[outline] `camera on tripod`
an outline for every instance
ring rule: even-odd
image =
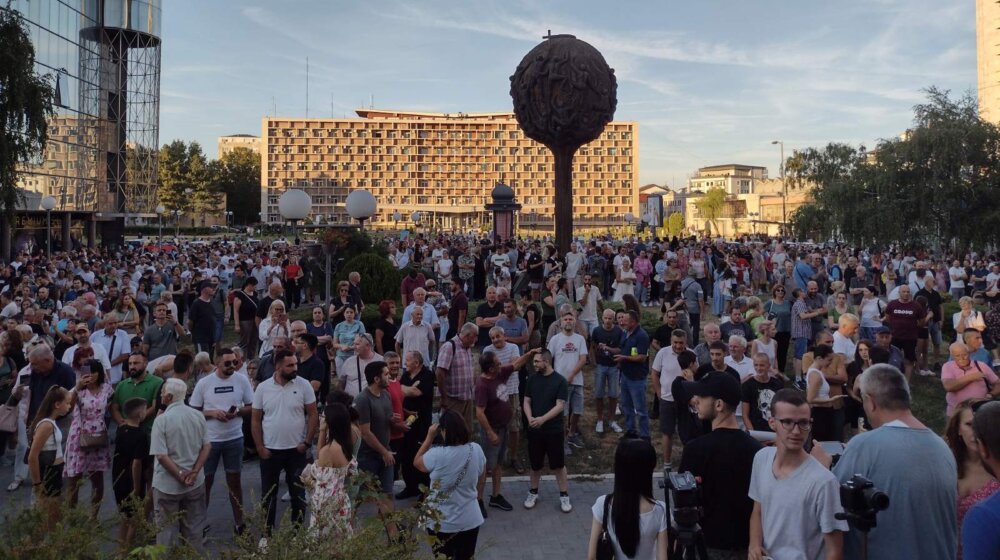
[[[707,552],[699,523],[702,513],[701,496],[697,481],[691,472],[670,472],[669,467],[664,470],[664,477],[661,487],[665,489],[665,497],[671,512],[670,539],[671,543],[667,558],[685,560],[697,558],[707,560]]]
[[[889,507],[890,502],[887,494],[875,488],[872,481],[859,474],[855,474],[852,478],[843,483],[840,488],[841,503],[845,513],[836,514],[837,519],[845,520],[854,528],[867,533],[877,525],[876,517],[878,512],[885,510]]]

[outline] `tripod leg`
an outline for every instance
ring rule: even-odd
[[[705,542],[703,534],[699,532],[696,537],[695,543],[692,546],[692,548],[696,548],[698,553],[698,558],[701,560],[707,560],[709,559]]]

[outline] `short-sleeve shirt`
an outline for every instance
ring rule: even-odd
[[[526,320],[520,317],[516,317],[513,319],[509,319],[504,315],[499,318],[496,323],[496,326],[503,328],[506,337],[509,339],[513,337],[519,337],[527,334],[527,324]]]
[[[671,345],[663,347],[659,350],[654,358],[652,366],[653,371],[659,372],[660,392],[659,398],[665,401],[673,402],[674,398],[671,391],[671,386],[674,380],[681,375],[681,369],[678,362],[677,356]]]
[[[809,312],[809,308],[805,301],[801,300],[796,300],[791,309],[791,338],[811,338],[812,335],[810,319],[802,319],[801,314]]]
[[[429,470],[430,482],[430,497],[440,515],[439,526],[430,528],[445,533],[456,533],[476,528],[483,524],[483,517],[476,500],[476,482],[485,468],[486,458],[480,446],[472,442],[458,446],[436,446],[429,449],[423,456],[424,466]],[[435,494],[440,493],[448,493],[445,499],[436,499]],[[456,484],[464,468],[465,474],[460,483]]]
[[[359,425],[369,424],[370,430],[384,448],[388,449],[390,444],[391,420],[393,412],[391,396],[387,390],[382,390],[378,396],[367,389],[355,398],[354,405],[359,415]],[[359,458],[366,457],[381,457],[381,455],[366,442],[362,441],[359,453]]]
[[[233,406],[240,408],[253,403],[253,391],[248,378],[243,375],[232,374],[228,379],[223,379],[215,372],[198,381],[190,397],[189,404],[196,409],[229,411]],[[242,418],[238,417],[231,420],[224,421],[213,418],[207,420],[208,437],[211,442],[226,442],[242,437]]]
[[[306,406],[316,402],[314,391],[308,381],[298,376],[283,385],[278,384],[273,376],[258,385],[254,395],[252,408],[263,412],[262,426],[264,445],[268,450],[285,450],[294,448],[306,439]]]
[[[149,407],[158,402],[162,385],[164,380],[156,376],[145,372],[142,379],[138,381],[132,378],[127,378],[116,385],[113,400],[118,406],[120,411],[124,411],[124,406],[127,401],[133,398],[142,398]],[[151,433],[155,418],[150,418],[140,424],[147,434]]]
[[[763,533],[763,546],[770,556],[777,558],[821,559],[826,557],[824,549],[824,534],[849,530],[846,521],[836,519],[835,515],[843,511],[840,501],[838,480],[832,473],[811,456],[807,456],[804,462],[785,478],[777,479],[772,472],[777,449],[773,447],[766,447],[758,452],[754,458],[753,467],[749,490],[749,497],[760,504]]]
[[[202,342],[207,343],[214,341],[215,325],[215,321],[216,317],[214,308],[211,302],[207,302],[197,297],[190,305],[188,315],[191,325],[191,334],[193,342]]]
[[[180,402],[172,402],[163,413],[155,418],[151,435],[149,453],[153,456],[166,455],[183,471],[189,471],[196,463],[202,447],[209,442],[205,419],[202,413]],[[154,469],[152,485],[158,491],[172,495],[180,495],[202,486],[205,478],[204,469],[199,470],[194,484],[189,486],[179,481],[170,474],[160,461],[154,461]]]
[[[298,362],[298,376],[303,378],[310,382],[315,381],[319,382],[321,392],[325,381],[328,382],[326,370],[326,366],[320,358],[313,354],[306,359]]]
[[[599,348],[600,342],[610,347],[617,347],[621,342],[624,332],[616,325],[611,330],[605,329],[603,325],[598,325],[591,334],[591,338],[595,348]],[[598,350],[595,351],[597,364],[604,366],[617,366],[610,352]]]
[[[977,380],[956,391],[950,391],[945,393],[947,407],[946,414],[950,417],[954,409],[959,403],[972,398],[987,398],[990,392],[986,382],[995,386],[1000,380],[989,365],[973,360],[964,371],[955,361],[946,362],[942,367],[941,376],[942,381],[955,380],[968,373],[978,370],[985,375],[986,380]]]
[[[178,338],[173,323],[168,320],[161,328],[155,321],[146,328],[143,335],[143,343],[149,346],[148,358],[152,360],[167,355],[176,355]]]
[[[497,301],[492,307],[485,301],[476,308],[476,318],[482,318],[486,319],[500,316],[503,309],[503,305]],[[476,346],[482,348],[490,344],[489,331],[492,327],[490,326],[480,326]]]
[[[619,346],[623,355],[629,356],[634,355],[647,356],[650,343],[649,336],[642,327],[637,327],[632,333],[622,332],[622,339]],[[626,360],[619,363],[621,374],[630,379],[635,380],[643,378],[648,374],[648,361],[635,362]]]
[[[551,338],[547,347],[553,357],[554,369],[568,379],[569,375],[577,366],[581,358],[585,357],[588,352],[584,337],[576,333],[567,336],[562,331]],[[571,384],[575,386],[584,386],[584,377],[581,370],[574,378]]]
[[[758,381],[754,376],[741,384],[742,402],[749,404],[749,421],[753,430],[762,431],[773,431],[767,422],[771,416],[771,402],[776,392],[784,388],[784,384],[779,378],[771,377],[766,383]]]
[[[914,340],[918,338],[918,321],[926,315],[926,311],[922,305],[915,301],[903,302],[899,300],[893,300],[887,306],[885,312],[889,327],[893,337],[899,340]]]
[[[525,398],[530,400],[530,410],[533,417],[540,417],[544,415],[555,406],[558,400],[565,402],[568,397],[568,385],[564,377],[553,372],[547,375],[536,373],[527,378],[524,394]],[[539,433],[562,433],[564,424],[564,414],[558,414],[537,428],[527,427]]]
[[[475,406],[484,408],[484,413],[491,427],[495,430],[506,426],[510,423],[512,416],[512,409],[509,402],[509,394],[506,382],[510,377],[517,376],[512,366],[506,365],[501,367],[497,375],[492,378],[480,376],[475,386]]]
[[[448,397],[460,400],[472,400],[474,383],[474,369],[471,351],[463,346],[461,340],[457,336],[441,345],[437,361],[437,367],[446,370],[443,386],[439,387],[442,393]]]
[[[401,377],[401,385],[405,387],[416,387],[422,394],[418,397],[405,397],[403,403],[404,409],[418,413],[418,417],[414,425],[423,423],[426,427],[430,425],[433,408],[434,388],[436,384],[436,380],[432,371],[426,367],[413,374],[405,370]]]
[[[500,361],[501,365],[510,365],[522,355],[517,345],[507,342],[502,349],[498,349],[492,344],[483,349],[483,353],[489,352],[493,352]],[[519,381],[519,376],[515,374],[510,376],[506,382],[508,395],[514,395],[518,394],[520,390]]]
[[[352,396],[356,396],[362,392],[367,386],[364,376],[364,369],[370,363],[377,361],[383,361],[383,356],[373,352],[372,358],[366,360],[355,354],[344,362],[342,370],[337,372],[339,377],[343,383],[345,392]]]

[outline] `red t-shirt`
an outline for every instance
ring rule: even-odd
[[[404,397],[400,380],[397,380],[389,382],[387,389],[391,399],[393,413],[403,417],[403,403]],[[390,440],[394,440],[402,438],[406,433],[392,426],[390,436]]]
[[[926,311],[921,304],[913,300],[906,302],[895,300],[888,304],[885,312],[893,338],[903,340],[914,340],[918,338],[918,321],[922,319],[926,315]]]
[[[301,270],[300,266],[296,264],[288,264],[285,268],[286,279],[291,280],[295,280],[298,276]]]

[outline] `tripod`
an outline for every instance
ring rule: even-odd
[[[668,548],[667,556],[669,560],[709,560],[703,534],[700,525],[696,524],[680,527],[672,517],[668,531],[670,542]]]
[[[846,520],[850,527],[857,529],[861,534],[861,559],[868,560],[868,541],[869,533],[876,525],[876,517],[877,511],[873,508],[860,513],[848,512],[834,514],[837,520]]]

